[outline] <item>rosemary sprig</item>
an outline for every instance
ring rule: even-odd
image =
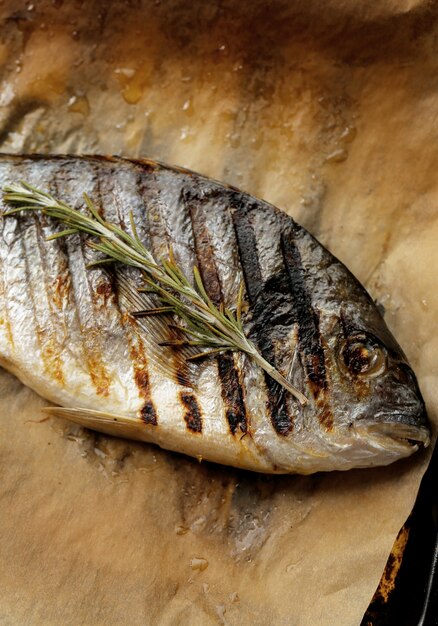
[[[96,265],[115,261],[142,270],[146,286],[145,291],[155,293],[161,301],[162,306],[152,310],[150,314],[173,313],[186,324],[177,328],[186,335],[186,339],[164,342],[175,347],[183,345],[198,346],[209,349],[195,355],[192,360],[211,354],[227,351],[240,351],[245,353],[266,372],[304,405],[307,401],[306,397],[288,382],[276,368],[264,359],[254,344],[245,334],[242,319],[243,285],[241,285],[237,299],[235,311],[225,307],[216,307],[208,295],[197,267],[193,268],[194,286],[179,267],[171,249],[168,258],[158,262],[140,240],[131,213],[130,218],[133,235],[103,219],[89,197],[83,194],[88,214],[84,214],[46,192],[40,190],[25,182],[21,181],[4,187],[3,200],[12,207],[3,212],[3,216],[9,216],[22,211],[39,211],[65,224],[65,230],[50,236],[51,240],[82,232],[99,239],[88,244],[106,257],[91,264]],[[148,315],[148,312],[136,312],[133,316]]]

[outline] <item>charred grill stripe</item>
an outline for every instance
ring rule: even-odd
[[[195,396],[192,394],[184,392],[181,392],[180,397],[185,409],[184,419],[186,423],[188,430],[193,433],[202,433],[202,413]]]
[[[71,281],[71,295],[74,300],[78,318],[78,325],[84,357],[91,381],[95,388],[97,394],[105,397],[109,396],[112,380],[102,358],[103,350],[102,337],[98,329],[98,317],[95,305],[95,295],[92,284],[92,278],[87,267],[87,256],[90,252],[85,243],[86,237],[79,234],[66,238],[65,245],[67,253],[69,273]],[[79,178],[82,191],[86,191],[90,196],[94,196],[95,174],[89,162],[85,160],[79,163],[68,158],[56,159],[56,168],[53,173],[52,184],[54,188],[54,193],[63,199],[69,201],[69,197],[74,207],[82,205],[80,193],[72,190]]]
[[[6,304],[6,286],[5,265],[3,257],[3,247],[5,222],[4,220],[0,227],[0,330],[5,332],[8,345],[9,343],[8,349],[13,349],[13,341],[8,310]]]
[[[166,254],[166,242],[170,237],[166,230],[165,215],[162,215],[162,201],[160,194],[162,186],[156,176],[156,172],[149,167],[143,167],[139,165],[133,171],[135,175],[135,187],[139,202],[134,203],[133,210],[138,235],[146,247],[157,257],[161,256]],[[171,314],[158,317],[140,318],[136,320],[137,327],[143,331],[142,336],[148,332],[148,325],[152,331],[148,335],[155,337],[155,346],[149,345],[153,353],[148,355],[162,373],[182,387],[192,387],[190,365],[185,361],[186,349],[176,350],[169,347],[165,348],[161,345],[157,352],[158,343],[184,338],[184,335],[170,326],[176,322]],[[138,309],[144,308],[148,309],[160,306],[159,298],[155,296],[145,296],[144,303],[139,305]],[[134,269],[127,272],[123,270],[126,275],[139,279],[139,272]],[[196,348],[190,348],[194,353]]]
[[[156,258],[159,258],[169,250],[172,233],[168,232],[163,209],[160,205],[161,188],[162,183],[157,175],[156,170],[150,163],[135,161],[138,166],[138,171],[136,187],[143,203],[143,210],[139,212],[140,225],[137,224],[137,214],[135,216],[138,233],[143,242]],[[181,364],[181,359],[175,350],[169,349],[169,358],[172,363],[173,380],[181,387],[186,387],[189,382],[189,374],[186,366]],[[168,327],[168,323],[175,323],[172,316],[161,318],[163,341],[182,338],[173,330]],[[160,305],[158,298],[156,304]]]
[[[256,241],[255,234],[248,218],[248,213],[250,209],[245,203],[244,197],[237,195],[232,195],[232,218],[239,250],[239,255],[241,262],[246,288],[250,302],[253,306],[263,290],[263,286],[262,274],[259,266]]]
[[[155,408],[152,401],[147,401],[144,405],[140,411],[143,422],[149,425],[157,425],[157,416]]]
[[[255,323],[254,338],[258,344],[264,358],[275,365],[275,356],[274,347],[269,335],[269,327],[261,328],[257,321],[257,312],[265,310],[265,283],[263,282],[261,269],[259,264],[256,240],[255,234],[249,218],[253,205],[240,193],[231,192],[230,196],[231,214],[236,236],[238,250],[248,296],[250,304],[253,309]],[[287,408],[284,390],[279,384],[267,375],[265,375],[268,394],[270,419],[275,431],[280,435],[288,435],[293,428],[293,422]],[[263,323],[269,325],[269,318]]]
[[[191,220],[195,251],[196,256],[199,262],[199,268],[204,285],[209,295],[217,307],[223,299],[220,282],[216,266],[213,252],[205,222],[201,201],[193,194],[185,193],[185,204],[188,208]],[[221,386],[221,393],[226,411],[226,416],[230,430],[233,435],[239,430],[242,434],[247,431],[247,425],[246,410],[242,391],[232,355],[228,354],[219,355],[216,359]]]
[[[202,207],[199,200],[194,194],[184,193],[185,206],[187,206],[191,221],[194,244],[195,255],[199,262],[199,268],[206,290],[216,306],[220,304],[222,297],[221,288],[211,246],[209,240],[208,232],[203,223]]]
[[[80,332],[80,326],[78,301],[73,287],[72,276],[72,272],[70,266],[70,256],[68,250],[68,244],[67,239],[61,238],[56,241],[58,255],[60,256],[60,262],[65,268],[65,282],[69,284],[69,287],[67,296],[71,304],[71,309],[73,312],[73,320],[66,318],[66,312],[64,312],[63,323],[69,334],[71,334],[73,321],[76,332]],[[56,196],[58,196],[60,191],[57,184],[59,173],[64,171],[64,167],[62,165],[61,168],[54,172],[48,190]],[[83,341],[81,346],[83,355],[86,361],[86,353]],[[66,307],[66,311],[70,308]],[[59,227],[61,231],[62,226]]]
[[[245,405],[243,395],[233,357],[230,353],[217,357],[219,377],[220,375],[222,396],[226,409],[226,416],[230,430],[234,436],[237,432],[246,433],[248,426]]]
[[[144,398],[144,403],[140,411],[140,416],[146,424],[157,425],[158,421],[157,412],[151,398],[150,380],[148,368],[148,362],[141,339],[129,330],[129,324],[132,323],[130,318],[126,318],[126,316],[121,315],[120,319],[122,327],[125,331],[125,336],[130,348],[129,352],[131,357],[134,371],[134,378],[140,397]]]
[[[51,306],[51,300],[47,282],[47,264],[45,242],[42,231],[41,216],[35,216],[35,234],[36,242],[35,251],[38,250],[37,256],[41,266],[42,282],[41,286],[44,292],[44,313],[46,317],[46,326],[41,332],[42,336],[40,342],[42,346],[42,356],[48,373],[62,384],[65,383],[61,358],[62,347],[57,340],[57,334],[56,330],[53,326],[53,306]]]
[[[23,254],[25,269],[25,288],[28,292],[29,296],[28,300],[31,304],[30,315],[32,322],[36,342],[39,347],[41,358],[45,373],[50,377],[62,384],[64,382],[61,367],[61,361],[57,347],[54,343],[52,337],[52,329],[45,326],[44,319],[44,312],[47,319],[47,311],[42,312],[41,299],[37,293],[39,289],[44,288],[44,271],[42,284],[35,279],[34,273],[37,269],[34,264],[30,264],[30,257],[35,258],[30,253],[38,248],[37,221],[39,216],[29,216],[27,224],[22,220],[18,220],[17,227],[23,242]]]
[[[26,270],[26,281],[31,298],[33,311],[32,317],[35,330],[35,334],[40,348],[41,361],[48,377],[64,384],[63,364],[61,354],[62,349],[61,344],[58,340],[58,331],[56,323],[53,319],[53,310],[48,282],[47,253],[41,223],[44,218],[40,215],[29,215],[20,227]],[[22,163],[18,168],[19,176],[29,179],[36,178],[34,168]]]
[[[140,410],[140,417],[146,424],[157,425],[158,421],[157,416],[157,412],[151,398],[150,381],[146,356],[140,338],[136,347],[134,344],[134,338],[129,332],[127,326],[123,326],[125,330],[127,338],[131,346],[130,351],[134,369],[134,377],[138,390],[140,396],[144,399],[144,403]]]
[[[139,413],[143,423],[156,426],[158,422],[157,412],[151,397],[150,379],[148,361],[144,347],[140,337],[132,329],[134,322],[121,310],[117,286],[117,273],[106,274],[112,302],[124,333],[124,340],[128,346],[134,372],[134,379],[140,396],[145,401]],[[106,168],[102,168],[101,163],[97,161],[94,165],[97,182],[97,190],[102,213],[107,212],[104,217],[112,222],[117,222],[120,227],[126,229],[129,209],[134,212],[136,207],[131,204],[127,206],[115,204],[111,200],[115,195],[113,191],[115,182],[119,173],[123,174],[123,168],[114,168],[110,162]],[[145,238],[145,223],[141,211],[135,211],[135,217],[138,233]],[[118,268],[118,272],[133,276],[130,268]],[[135,173],[134,187],[137,191],[139,185],[139,174]],[[120,180],[120,186],[122,189],[124,180]]]
[[[94,329],[89,327],[87,323],[87,327],[82,327],[82,331],[84,344],[88,358],[91,379],[96,389],[96,394],[104,396],[108,396],[110,387],[112,383],[111,378],[100,355],[102,354],[102,343],[100,339],[100,333]],[[87,252],[89,252],[84,236],[80,234],[80,242],[79,247],[83,262],[83,276],[85,284],[87,288],[90,300],[89,303],[91,315],[94,321],[97,317],[95,294],[91,280],[90,274],[87,268]]]
[[[311,298],[306,286],[306,280],[300,253],[293,239],[293,234],[290,232],[281,236],[281,245],[284,262],[290,281],[290,286],[293,296],[293,305],[294,315],[298,328],[298,346],[313,396],[317,399],[327,386],[325,359],[319,327],[319,318],[312,306]]]

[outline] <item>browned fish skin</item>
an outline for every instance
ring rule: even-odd
[[[281,386],[237,354],[223,354],[199,366],[199,388],[189,389],[170,347],[165,358],[175,366],[171,379],[163,378],[152,361],[144,338],[120,301],[119,284],[121,275],[136,276],[131,269],[118,267],[112,272],[85,267],[97,254],[86,245],[85,237],[77,235],[47,243],[44,238],[62,228],[39,214],[4,220],[0,227],[0,360],[35,389],[31,362],[26,366],[26,350],[43,363],[44,395],[59,404],[78,407],[139,415],[144,425],[146,439],[198,456],[262,471],[313,471],[371,465],[382,440],[378,439],[342,458],[342,453],[364,426],[383,427],[385,433],[400,424],[405,429],[393,440],[427,441],[427,418],[416,380],[403,354],[365,290],[339,261],[292,219],[265,202],[196,174],[145,160],[128,160],[115,157],[21,156],[4,155],[0,157],[0,185],[23,179],[80,208],[83,191],[91,197],[107,220],[128,229],[131,210],[141,238],[157,259],[167,256],[170,245],[183,272],[192,277],[193,266],[197,264],[212,302],[233,306],[242,279],[248,311],[245,317],[246,329],[264,356],[308,396],[308,405],[303,409]],[[356,336],[383,348],[388,368],[379,376],[359,376],[365,360],[349,372],[342,360],[342,346]],[[412,446],[397,444],[380,464],[411,453]]]
[[[191,190],[185,194],[185,200],[189,209],[192,227],[195,255],[199,264],[202,279],[208,290],[209,296],[217,307],[223,299],[223,295],[220,283],[213,250],[211,245],[208,231],[205,225],[205,219],[201,202],[197,201],[196,194]],[[217,357],[218,370],[221,381],[221,391],[224,402],[227,407],[226,414],[230,429],[234,436],[236,432],[247,433],[247,420],[242,388],[239,381],[239,376],[231,354],[224,354]]]

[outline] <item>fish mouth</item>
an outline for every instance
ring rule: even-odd
[[[426,448],[430,443],[430,431],[426,426],[418,425],[406,424],[391,420],[383,423],[370,423],[362,424],[360,430],[363,428],[366,434],[374,438],[379,438],[390,440],[397,445],[408,446],[413,449],[418,449],[420,446]]]

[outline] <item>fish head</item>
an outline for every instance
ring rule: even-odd
[[[261,306],[265,329],[274,328],[269,339],[276,347],[275,354],[283,355],[282,372],[296,389],[304,393],[308,402],[302,407],[292,397],[284,402],[278,401],[271,421],[279,436],[274,439],[270,453],[280,471],[296,471],[304,473],[386,465],[410,455],[421,447],[429,445],[430,431],[425,406],[416,378],[403,351],[389,330],[377,305],[363,286],[348,269],[311,235],[300,227],[295,226],[291,233],[285,229],[281,242],[285,271],[274,285],[283,285],[274,296],[275,307]],[[278,318],[284,325],[273,326]],[[289,412],[290,421],[282,419]],[[274,343],[276,336],[280,337],[279,344]],[[265,443],[260,436],[259,445]]]
[[[343,295],[342,300],[330,298],[321,308],[319,315],[321,335],[324,347],[326,383],[323,389],[310,389],[311,403],[318,417],[317,428],[331,454],[338,455],[338,462],[346,468],[363,466],[386,465],[397,459],[409,456],[420,447],[429,445],[430,430],[424,401],[415,375],[403,351],[389,330],[378,308],[367,292],[342,265],[340,280]]]
[[[340,418],[349,416],[354,419],[353,426],[373,432],[424,443],[428,440],[427,419],[425,405],[415,375],[404,354],[387,329],[382,319],[380,334],[366,329],[365,323],[355,327],[345,323],[345,317],[341,322],[337,335],[333,353],[332,369],[333,379],[337,381],[339,392],[335,404]]]

